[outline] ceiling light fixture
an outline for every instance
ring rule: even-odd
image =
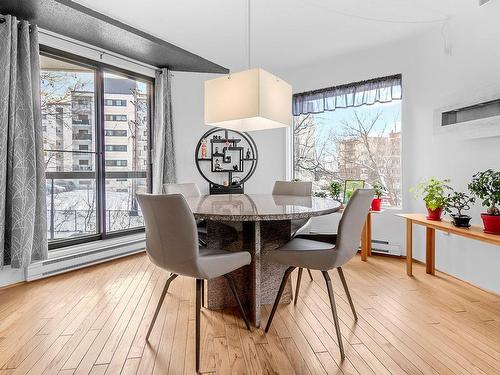
[[[247,0],[247,48],[248,70],[236,73],[231,73],[227,76],[205,81],[205,124],[240,131],[253,131],[291,126],[292,121],[291,107],[292,99],[292,88],[289,84],[272,74],[260,68],[251,69],[251,11],[250,0]]]

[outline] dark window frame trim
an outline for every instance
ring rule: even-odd
[[[45,45],[39,44],[39,50],[41,55],[81,66],[93,70],[94,74],[94,98],[96,120],[94,125],[96,136],[95,162],[96,168],[95,175],[98,198],[97,203],[96,214],[98,233],[67,239],[59,239],[50,241],[47,247],[51,250],[88,243],[108,239],[145,232],[145,228],[141,227],[107,232],[105,220],[106,195],[105,186],[106,173],[105,168],[105,149],[104,145],[105,133],[104,96],[101,92],[104,88],[104,73],[117,74],[129,79],[140,81],[147,84],[148,106],[147,106],[149,125],[148,143],[151,150],[154,131],[153,115],[154,111],[154,87],[155,79],[132,71],[97,61]],[[152,164],[151,155],[149,151],[147,159],[147,191],[152,192]]]

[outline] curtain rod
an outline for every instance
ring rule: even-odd
[[[84,42],[80,42],[71,38],[65,37],[56,33],[43,29],[39,28],[39,33],[47,36],[51,37],[85,48],[92,50],[100,54],[102,60],[102,55],[107,55],[111,57],[119,59],[133,64],[139,66],[156,71],[161,71],[160,67],[153,66],[136,60],[130,59],[121,55],[106,51],[85,43]]]
[[[401,74],[392,75],[383,77],[381,77],[367,80],[359,81],[351,83],[334,86],[312,90],[294,94],[294,97],[298,96],[318,94],[333,90],[334,89],[342,89],[350,87],[359,86],[364,84],[368,84],[388,80],[397,79],[401,80],[402,76]]]

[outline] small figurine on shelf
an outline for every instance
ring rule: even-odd
[[[207,142],[205,138],[203,138],[201,142],[201,158],[204,159],[207,157]]]
[[[215,167],[214,165],[215,170],[221,170],[221,165],[220,167],[219,159],[215,159]]]
[[[238,171],[238,165],[234,164],[236,165],[233,165],[233,169],[234,171]]]
[[[230,143],[229,140],[226,139],[226,142],[224,144],[226,149],[228,149],[230,147]]]
[[[215,153],[218,154],[219,152],[219,151],[218,147],[215,147]]]
[[[246,159],[251,159],[251,152],[249,148],[247,148],[246,155]]]

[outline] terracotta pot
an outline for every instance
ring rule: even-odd
[[[382,198],[374,198],[372,201],[371,206],[371,210],[374,211],[379,211],[381,210]]]
[[[500,216],[498,215],[492,215],[484,213],[482,213],[481,216],[484,226],[484,232],[487,233],[491,234],[500,235]]]
[[[441,217],[443,209],[442,207],[436,208],[438,209],[433,210],[427,207],[428,215],[425,217],[429,220],[437,221],[441,221]]]

